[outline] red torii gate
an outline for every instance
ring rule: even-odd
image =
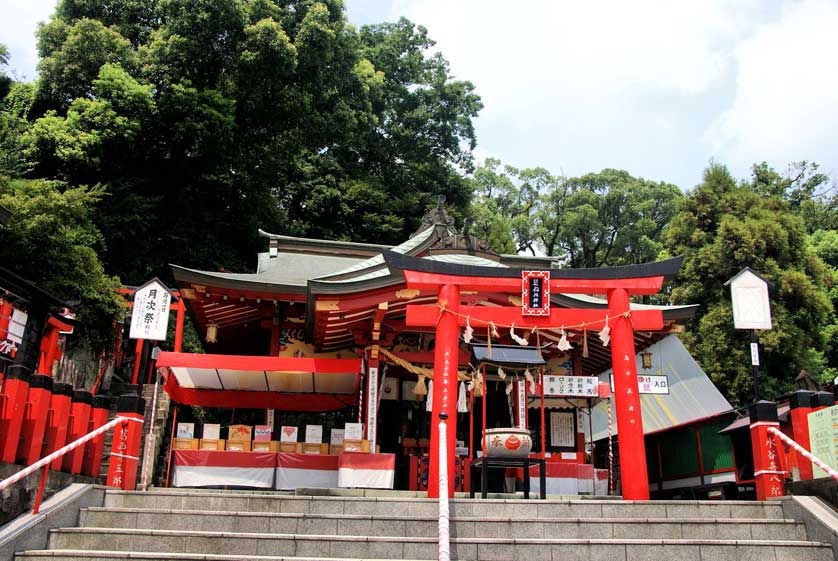
[[[391,272],[402,271],[408,288],[438,292],[437,305],[407,305],[406,326],[435,328],[433,404],[428,486],[428,497],[439,498],[439,435],[436,420],[443,411],[456,424],[457,361],[460,326],[482,327],[490,325],[514,325],[523,329],[602,328],[607,324],[611,331],[611,344],[621,461],[621,479],[624,498],[628,500],[649,500],[649,492],[644,439],[635,360],[634,331],[660,331],[665,327],[661,310],[630,310],[630,295],[651,295],[659,292],[665,279],[673,277],[680,268],[682,257],[654,263],[594,269],[550,269],[549,293],[607,294],[607,310],[559,308],[544,316],[524,316],[521,307],[460,306],[461,291],[486,291],[516,294],[522,293],[522,269],[462,265],[412,257],[386,250],[383,256]],[[448,485],[449,493],[453,497],[456,429],[447,432]]]

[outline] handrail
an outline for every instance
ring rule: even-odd
[[[838,471],[833,469],[802,446],[786,435],[781,431],[775,427],[768,427],[768,433],[778,437],[784,442],[793,448],[807,459],[815,464],[835,480],[838,480]]]
[[[0,491],[21,480],[42,467],[44,468],[35,503],[33,510],[33,515],[38,513],[46,479],[49,470],[49,466],[54,460],[79,447],[109,430],[119,424],[127,424],[128,421],[143,422],[142,420],[128,417],[117,416],[114,419],[61,448],[11,476],[0,482]]]
[[[446,422],[447,416],[445,413],[441,413],[438,427],[439,431],[439,468],[438,472],[439,482],[439,509],[438,532],[438,561],[450,561],[450,529],[448,491],[447,430]]]

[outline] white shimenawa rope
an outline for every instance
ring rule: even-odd
[[[838,471],[833,469],[802,446],[774,427],[770,427],[766,430],[771,434],[780,438],[784,442],[794,448],[798,452],[825,472],[835,480],[838,480]]]
[[[438,533],[438,561],[450,561],[450,530],[448,490],[447,455],[447,429],[445,420],[440,420],[439,426],[439,510]]]
[[[138,422],[142,423],[143,420],[119,416],[91,432],[45,457],[28,467],[16,473],[10,477],[0,482],[0,491],[6,488],[44,466],[67,453],[81,446],[117,425],[129,421]]]

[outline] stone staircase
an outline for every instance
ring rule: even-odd
[[[103,507],[82,509],[78,526],[51,531],[48,550],[19,552],[15,559],[31,561],[148,559],[152,560],[216,560],[437,559],[437,501],[397,497],[360,497],[302,496],[233,492],[155,490],[150,493],[107,491]],[[635,502],[608,500],[540,501],[455,499],[451,501],[451,559],[511,561],[516,560],[609,561],[655,560],[738,561],[834,561],[831,545],[809,541],[803,522],[784,519],[782,506],[776,503],[675,501]]]

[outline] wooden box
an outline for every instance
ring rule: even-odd
[[[231,451],[251,451],[251,440],[235,439],[228,439],[226,442],[226,450]]]
[[[370,452],[370,444],[369,440],[355,440],[345,439],[343,445],[343,451],[348,452]]]
[[[199,439],[187,438],[175,438],[174,443],[173,450],[195,450],[199,449]]]
[[[325,443],[302,443],[302,453],[306,454],[323,455],[327,455],[329,452],[329,445]]]
[[[343,445],[341,444],[332,444],[330,445],[329,446],[329,454],[332,455],[339,455],[342,453],[343,449]]]
[[[293,442],[279,442],[279,452],[296,453],[297,449],[299,443]]]
[[[270,441],[252,441],[252,451],[257,452],[277,452],[279,447],[279,442],[272,440]]]
[[[199,450],[225,450],[225,441],[222,439],[200,439]]]

